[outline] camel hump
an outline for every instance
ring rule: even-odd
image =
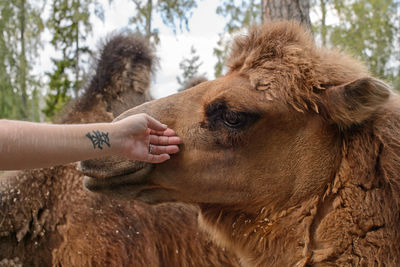
[[[110,121],[125,110],[132,107],[140,104],[151,99],[149,92],[151,77],[154,70],[156,60],[152,49],[146,40],[141,35],[125,31],[126,32],[113,33],[109,35],[101,41],[94,65],[95,71],[83,92],[78,98],[68,104],[64,109],[57,121],[60,123],[82,123],[92,121]]]
[[[146,73],[145,77],[149,77],[148,73],[154,73],[156,58],[153,51],[147,41],[141,35],[128,32],[111,34],[104,42],[100,51],[100,56],[97,65],[96,73],[89,88],[96,91],[95,93],[103,93],[103,91],[110,87],[113,82],[113,77],[117,72],[121,75],[120,79],[127,79],[134,80],[134,77],[141,76],[142,71]],[[148,88],[135,88],[135,90],[142,91]]]

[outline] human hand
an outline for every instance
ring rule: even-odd
[[[179,152],[179,148],[177,145],[181,143],[180,139],[173,130],[148,115],[143,113],[141,114],[133,115],[116,122],[113,122],[113,134],[117,141],[118,154],[136,160],[153,163],[160,163],[170,159],[170,155]]]

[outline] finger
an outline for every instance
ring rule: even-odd
[[[176,136],[176,135],[175,131],[169,128],[163,131],[159,131],[151,130],[150,134],[158,135],[163,136]]]
[[[168,154],[174,154],[178,152],[179,152],[179,147],[175,145],[162,146],[152,145],[152,147],[151,154],[155,155]]]
[[[168,154],[164,154],[158,155],[149,154],[146,160],[144,161],[151,163],[160,163],[165,161],[171,158],[170,157]]]
[[[177,145],[181,143],[181,139],[179,137],[175,136],[170,136],[172,137],[166,136],[150,135],[149,139],[150,143],[150,144],[157,145]]]
[[[167,129],[167,125],[163,124],[157,120],[150,116],[146,114],[146,118],[148,123],[148,128],[158,131],[165,131]]]

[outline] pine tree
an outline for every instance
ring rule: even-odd
[[[255,5],[252,1],[240,4],[234,0],[225,0],[221,6],[217,9],[217,13],[229,18],[225,31],[231,35],[235,30],[248,26],[247,20],[239,19],[252,17],[245,14],[253,14],[255,19],[263,13],[263,19],[268,20],[276,18],[291,19],[296,19],[306,24],[309,22],[309,10],[312,6],[319,19],[314,21],[313,30],[317,41],[321,42],[325,46],[334,46],[348,51],[361,60],[365,62],[373,74],[392,83],[395,87],[400,89],[400,2],[395,0],[315,0],[311,1],[311,7],[308,1],[278,0],[262,0],[263,11],[259,10],[259,5]],[[225,60],[227,56],[229,43],[231,39],[226,37],[227,34],[220,34],[221,38],[214,52],[218,60],[215,69],[216,77],[222,73]]]
[[[50,80],[49,87],[49,92],[46,97],[46,105],[43,111],[49,121],[64,105],[69,99],[78,95],[86,74],[83,66],[85,62],[83,58],[91,56],[91,51],[88,46],[84,44],[86,40],[86,36],[92,31],[92,26],[90,23],[90,7],[95,6],[95,13],[98,17],[103,18],[103,13],[102,8],[98,2],[94,0],[54,0],[51,4],[51,13],[47,25],[53,37],[50,43],[62,54],[61,58],[51,58],[55,68],[51,72],[46,73]]]
[[[0,1],[0,33],[0,79],[1,98],[0,117],[4,117],[16,119],[31,119],[33,110],[31,103],[38,100],[34,98],[38,95],[33,93],[40,79],[31,75],[31,70],[38,56],[38,49],[41,44],[40,38],[44,27],[41,17],[41,11],[44,6],[37,6],[44,2],[40,1],[17,0],[15,1]]]
[[[130,24],[136,25],[136,30],[144,35],[151,44],[159,44],[159,30],[153,27],[153,20],[156,15],[160,16],[164,24],[172,29],[175,34],[178,27],[182,31],[184,26],[188,30],[188,26],[189,20],[192,14],[192,10],[198,6],[195,0],[160,0],[156,1],[150,0],[132,0],[136,7],[136,14],[130,20]]]
[[[204,74],[199,74],[199,70],[200,66],[204,63],[200,62],[199,63],[200,57],[196,54],[196,50],[193,45],[192,47],[191,45],[190,57],[186,58],[183,58],[179,65],[179,66],[182,71],[181,77],[177,76],[176,78],[178,83],[181,87],[177,90],[179,91],[184,90],[187,86],[188,82],[190,82],[193,78],[206,75],[203,73]]]
[[[220,76],[224,71],[225,62],[229,52],[228,48],[231,44],[231,36],[236,32],[245,27],[247,27],[253,24],[260,24],[262,20],[261,0],[240,1],[240,5],[238,0],[225,0],[221,5],[217,7],[216,13],[228,19],[228,21],[225,26],[224,33],[220,33],[220,38],[213,53],[217,58],[217,62],[215,66],[215,77]]]
[[[15,109],[16,105],[16,100],[18,99],[18,95],[13,89],[13,85],[11,71],[10,71],[12,66],[15,66],[15,53],[12,49],[15,47],[9,45],[9,36],[12,29],[10,22],[14,16],[14,10],[11,5],[8,1],[1,1],[0,4],[0,61],[0,118],[18,118],[17,113]]]
[[[337,47],[348,52],[365,63],[374,76],[381,78],[393,84],[396,88],[400,87],[398,75],[400,70],[400,47],[396,36],[399,36],[400,30],[400,9],[399,2],[394,0],[320,0],[313,2],[315,8],[320,10],[316,13],[321,14],[321,18],[315,22],[314,28],[317,35],[321,39],[321,43],[325,45]],[[327,23],[327,16],[335,17],[337,19],[333,22]]]

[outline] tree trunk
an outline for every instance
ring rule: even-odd
[[[327,42],[327,34],[326,17],[327,13],[326,4],[326,0],[320,0],[321,16],[321,33],[322,45],[325,46],[326,46]]]
[[[31,107],[32,105],[31,117],[31,121],[38,122],[40,122],[41,121],[40,116],[39,98],[39,93],[37,88],[35,88],[32,93],[32,100]]]
[[[25,36],[25,24],[26,12],[25,8],[26,4],[26,0],[20,0],[19,15],[19,19],[20,27],[19,25],[20,35],[20,43],[21,49],[19,59],[20,59],[19,66],[19,85],[20,89],[22,106],[20,109],[22,119],[28,119],[27,91],[27,64],[26,59]]]
[[[147,6],[146,19],[146,36],[149,42],[151,42],[150,41],[152,34],[152,27],[151,23],[152,21],[152,17],[153,5],[152,0],[148,0]]]
[[[75,74],[74,91],[74,97],[77,98],[78,96],[79,91],[80,87],[80,73],[79,62],[80,58],[79,41],[79,22],[77,22],[76,32],[75,41],[75,63],[74,70]]]
[[[296,20],[300,22],[304,25],[309,29],[312,30],[310,18],[309,14],[310,4],[309,0],[262,0],[263,21],[280,20]]]
[[[80,57],[79,38],[79,20],[77,20],[76,22],[75,20],[76,26],[76,30],[74,40],[75,38],[75,67],[74,65],[75,73],[74,93],[75,98],[79,97],[78,96],[79,91],[80,87],[80,72],[79,63]],[[76,6],[76,12],[79,13],[80,3],[80,1],[78,0]]]

